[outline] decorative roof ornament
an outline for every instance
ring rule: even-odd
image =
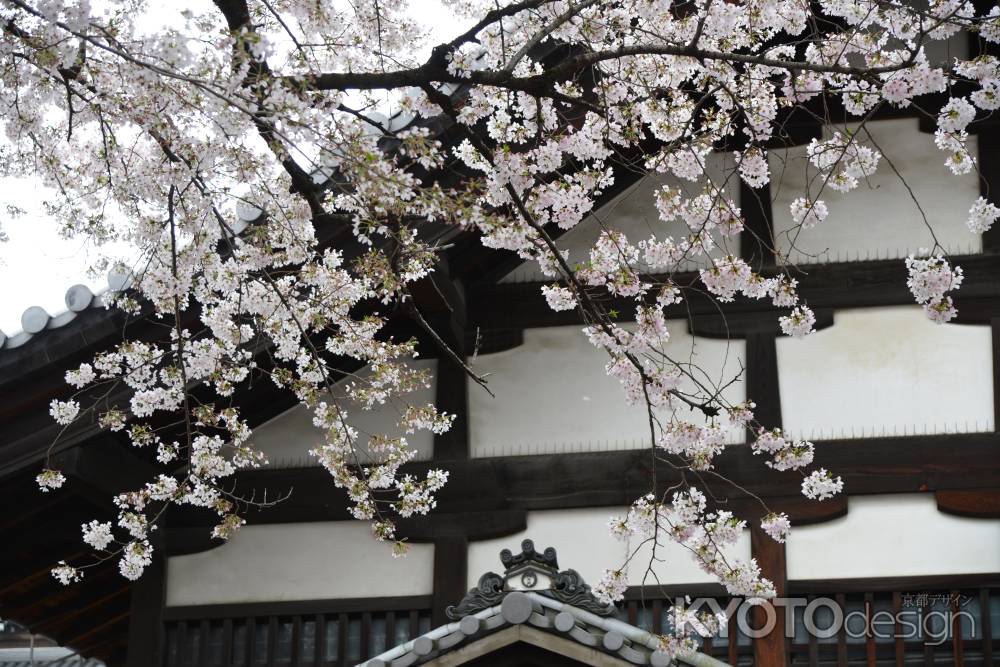
[[[475,587],[469,590],[458,605],[448,607],[445,612],[449,619],[456,620],[497,605],[511,592],[534,592],[601,616],[610,616],[616,613],[614,605],[604,603],[598,600],[579,574],[573,569],[559,571],[556,551],[551,546],[540,553],[536,551],[532,540],[526,539],[521,542],[521,552],[515,555],[508,549],[501,550],[500,559],[505,568],[503,575],[492,572],[483,573]]]

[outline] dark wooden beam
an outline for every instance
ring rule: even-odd
[[[799,280],[799,293],[814,310],[914,304],[913,297],[906,286],[907,273],[902,259],[827,264],[801,265],[793,275]],[[583,322],[576,311],[552,312],[541,293],[542,282],[507,283],[483,287],[470,296],[469,329],[479,328],[483,332],[553,326],[578,325]],[[667,309],[668,317],[686,319],[690,317],[718,316],[720,310],[728,318],[741,313],[775,321],[778,314],[786,314],[788,309],[773,308],[768,300],[752,300],[741,297],[730,303],[722,304],[695,290],[685,302]],[[965,275],[959,296],[964,300],[1000,298],[1000,273],[997,269],[997,257],[988,255],[952,256],[952,263],[962,267]],[[634,319],[634,301],[623,298],[609,298],[605,307],[619,311],[622,321]],[[696,273],[675,274],[674,279],[680,286],[700,284]]]
[[[414,542],[435,542],[444,539],[460,537],[473,541],[493,539],[503,537],[523,531],[527,526],[527,516],[524,510],[498,509],[486,512],[439,513],[434,511],[427,515],[400,519],[397,523],[400,532]]]
[[[53,465],[76,484],[78,491],[100,506],[114,510],[113,497],[121,492],[140,488],[163,471],[141,459],[109,434],[104,433],[80,445],[64,451],[53,457]]]
[[[411,463],[402,470],[422,477],[430,467],[442,466],[451,472],[450,482],[438,493],[438,507],[433,514],[453,515],[502,510],[534,510],[627,505],[649,490],[654,475],[660,485],[669,485],[679,480],[678,472],[666,462],[653,465],[649,450],[640,450],[467,459],[463,461]],[[1000,487],[1000,433],[971,433],[817,441],[815,464],[843,477],[848,495],[896,493]],[[248,493],[265,487],[274,492],[293,489],[292,497],[269,510],[248,516],[248,523],[275,523],[295,521],[344,520],[349,518],[343,493],[335,488],[324,470],[310,468],[291,470],[256,470],[238,474],[237,492]],[[756,495],[765,498],[786,498],[800,496],[801,475],[770,470],[746,446],[732,445],[718,458],[715,471],[743,488],[734,487],[716,477],[706,478],[705,487],[733,502]],[[171,516],[168,526],[200,525],[205,518],[200,513]]]
[[[271,617],[309,616],[319,614],[427,610],[431,608],[432,600],[431,596],[398,596],[392,597],[322,599],[310,600],[218,604],[166,607],[163,612],[163,622],[172,622],[190,620],[218,620],[228,618],[253,617]]]
[[[776,312],[755,312],[736,312],[729,314],[717,313],[700,313],[688,320],[688,331],[695,336],[725,340],[761,335],[773,337],[783,336]],[[816,322],[813,328],[818,331],[831,327],[834,323],[834,310],[829,308],[816,308],[814,312]]]
[[[995,487],[984,489],[950,490],[938,490],[935,494],[938,509],[943,512],[964,517],[996,519],[1000,517],[1000,488]]]
[[[79,597],[71,600],[64,605],[64,611],[41,620],[28,627],[34,632],[48,636],[59,636],[69,624],[80,617],[87,616],[129,595],[129,586],[120,584],[117,588],[105,589],[91,589],[99,593]]]
[[[114,562],[109,562],[87,570],[81,582],[69,586],[65,586],[56,581],[51,575],[36,581],[28,588],[5,595],[3,599],[4,615],[19,622],[37,633],[49,634],[44,626],[50,624],[60,624],[60,619],[76,613],[78,609],[89,606],[96,600],[101,599],[111,594],[129,590],[129,582],[121,576]]]

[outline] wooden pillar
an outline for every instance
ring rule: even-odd
[[[434,544],[433,584],[432,607],[432,626],[435,627],[450,622],[445,613],[446,607],[459,604],[467,590],[468,554],[468,539],[464,536],[449,535],[436,538]]]
[[[469,458],[468,417],[468,379],[465,370],[450,358],[443,357],[439,359],[437,367],[435,404],[439,411],[454,414],[455,418],[449,431],[434,436],[434,460],[460,460]]]
[[[773,216],[771,201],[770,185],[766,184],[760,188],[752,188],[740,179],[740,209],[744,219],[744,229],[740,236],[740,257],[755,267],[774,266],[775,262],[774,247]]]
[[[165,557],[157,555],[139,580],[132,584],[126,663],[126,667],[158,667],[163,664],[163,610],[165,602],[166,578]],[[202,637],[203,643],[208,638]]]
[[[760,425],[768,429],[781,428],[782,422],[775,332],[748,334],[746,338],[747,397],[756,403],[755,418]],[[787,585],[785,545],[774,540],[755,522],[751,528],[751,549],[763,575],[774,583],[777,596],[782,597],[786,594]],[[787,644],[785,636],[785,607],[773,606],[775,625],[772,631],[765,636],[754,640],[754,667],[783,667],[787,660]],[[756,626],[761,627],[766,621],[766,610],[761,609],[754,612]]]
[[[746,338],[746,394],[748,399],[756,402],[755,416],[758,423],[767,429],[780,428],[782,423],[776,343],[776,333],[747,333]]]
[[[773,582],[778,597],[783,597],[787,590],[786,560],[785,545],[774,540],[757,525],[751,527],[751,544],[752,554],[761,569],[762,575]],[[765,636],[754,640],[754,667],[783,667],[786,663],[787,647],[785,635],[785,608],[781,606],[773,606],[775,621],[774,629]],[[754,610],[755,627],[760,627],[766,622],[765,609]]]
[[[980,182],[980,194],[995,205],[1000,204],[1000,128],[994,127],[986,127],[979,130],[977,134]],[[993,227],[982,235],[983,253],[1000,253],[1000,223],[994,223]]]
[[[992,352],[993,387],[994,421],[994,431],[1000,430],[1000,317],[991,318]]]

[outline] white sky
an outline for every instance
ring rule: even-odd
[[[41,184],[28,179],[0,178],[0,229],[9,237],[9,241],[0,243],[0,330],[8,336],[22,330],[21,315],[28,307],[39,305],[53,316],[66,310],[64,298],[67,289],[74,284],[86,284],[95,294],[103,291],[107,284],[104,276],[92,281],[87,275],[87,268],[100,257],[100,253],[83,241],[60,239],[56,223],[46,216],[42,204],[48,194]],[[460,33],[466,27],[442,7],[441,0],[413,0],[411,7],[414,18],[432,30],[438,43]],[[170,12],[178,12],[186,6],[202,4],[203,0],[166,5]],[[25,210],[25,215],[13,218],[7,215],[7,206],[11,204]],[[120,245],[111,254],[125,252]]]

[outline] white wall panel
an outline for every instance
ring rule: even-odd
[[[225,545],[206,552],[168,558],[166,605],[171,606],[431,594],[433,585],[433,545],[414,544],[405,558],[393,559],[389,544],[375,542],[367,522],[343,521],[245,526]]]
[[[591,345],[579,327],[526,329],[522,346],[502,352],[479,356],[474,365],[477,374],[486,374],[495,399],[473,383],[469,382],[470,448],[473,457],[639,448],[649,446],[648,424],[644,408],[626,405],[624,393],[619,382],[606,374],[607,353]],[[687,333],[685,321],[671,321],[668,326],[671,336],[668,349],[676,361],[698,364],[708,372],[707,380],[718,386],[726,383],[740,372],[745,354],[744,341],[727,341],[692,337]],[[741,380],[727,387],[722,394],[734,404],[744,400],[744,387]],[[698,416],[685,409],[683,419],[695,420]]]
[[[846,516],[826,523],[793,528],[786,546],[788,578],[794,580],[985,573],[1000,573],[1000,520],[964,518],[941,513],[937,510],[933,493],[925,494],[851,497],[848,502],[849,510]]]
[[[661,222],[655,204],[655,193],[663,185],[668,183],[693,196],[699,194],[703,186],[660,174],[652,174],[644,177],[561,236],[556,242],[558,248],[569,251],[569,265],[588,261],[590,250],[603,230],[612,229],[623,232],[633,245],[655,235],[660,240],[672,235],[678,241],[692,232],[682,221]],[[714,184],[725,190],[738,206],[738,181],[730,174],[734,164],[729,154],[710,154],[708,161],[708,173]],[[500,282],[538,281],[547,279],[539,269],[537,262],[523,263]],[[739,255],[739,238],[722,239],[722,244],[712,251],[712,256],[723,256],[727,254]],[[700,257],[685,264],[683,268],[689,269],[706,265],[705,257]]]
[[[322,432],[313,425],[311,412],[301,405],[297,405],[254,429],[251,444],[267,454],[271,466],[292,466],[315,465],[315,459],[307,453],[322,443]],[[364,450],[367,434],[384,433],[393,436],[405,435],[396,425],[400,417],[403,407],[388,403],[368,411],[355,407],[348,407],[348,423],[360,432],[360,451]],[[418,406],[435,402],[436,360],[417,360],[410,363],[414,366],[428,370],[431,375],[431,388],[420,388],[406,395],[404,400]],[[405,436],[410,446],[417,451],[416,460],[430,460],[433,449],[433,435],[425,430]]]
[[[893,307],[836,311],[834,325],[802,339],[778,338],[777,348],[782,416],[787,433],[819,439],[868,435],[989,431],[993,429],[992,339],[989,326],[938,324],[929,321],[918,306]]]
[[[630,547],[610,536],[607,525],[611,517],[623,514],[628,508],[610,507],[528,512],[527,529],[522,533],[494,540],[469,543],[468,584],[473,587],[481,575],[489,571],[503,573],[503,567],[499,559],[499,552],[506,547],[516,554],[524,537],[532,539],[538,551],[552,546],[556,549],[561,569],[573,568],[593,587],[600,579],[605,568],[621,567],[626,558]],[[657,549],[658,562],[654,563],[652,569],[661,584],[713,582],[713,578],[702,571],[693,560],[689,551],[671,542]],[[650,562],[651,550],[645,547],[635,557],[627,572],[629,585],[642,585],[647,566]],[[750,559],[749,530],[726,554],[728,558]],[[645,585],[656,585],[656,579],[648,578]]]
[[[955,177],[944,165],[946,155],[934,146],[933,135],[920,132],[917,119],[873,121],[867,126],[883,157],[874,176],[850,193],[842,194],[826,187],[820,195],[822,180],[806,159],[804,146],[770,152],[774,222],[779,250],[786,253],[792,245],[788,234],[783,233],[793,226],[789,211],[790,202],[801,196],[806,196],[808,181],[811,196],[826,201],[830,216],[822,223],[797,235],[791,257],[797,264],[872,258],[903,257],[922,248],[934,248],[934,240],[921,215],[922,208],[940,243],[950,253],[981,252],[981,236],[970,233],[965,224],[969,208],[980,193],[977,172]],[[969,141],[970,152],[977,156],[977,139],[973,136]],[[913,189],[920,207],[913,200],[906,185]],[[894,172],[889,159],[902,176],[906,184]],[[866,136],[862,135],[862,143],[873,145]],[[834,129],[828,128],[827,137]]]

